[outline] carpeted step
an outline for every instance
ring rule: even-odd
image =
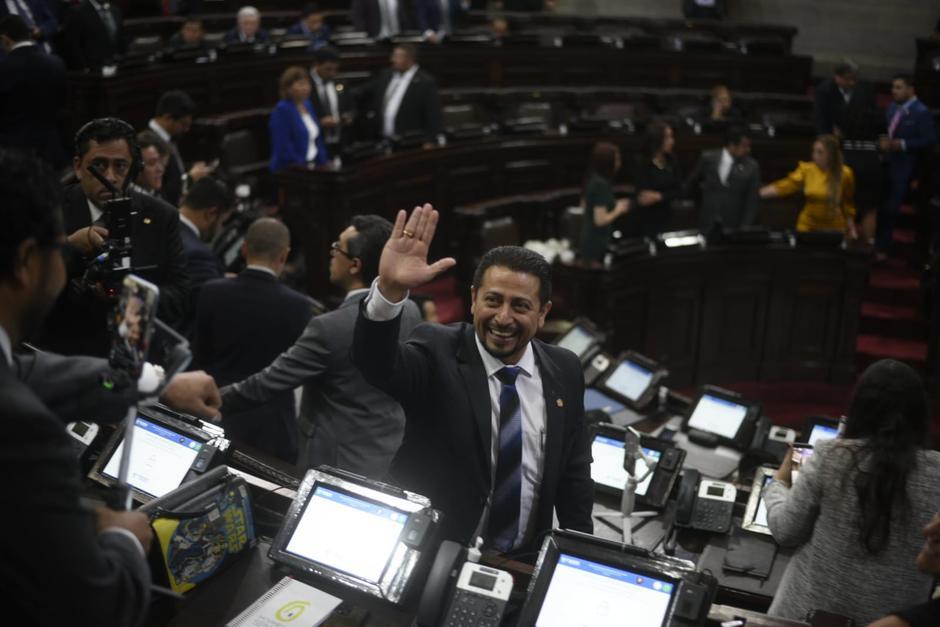
[[[875,335],[906,340],[926,341],[928,330],[927,324],[920,309],[917,307],[867,302],[862,304],[859,334]]]
[[[906,363],[918,370],[923,371],[926,365],[928,347],[926,341],[914,341],[876,335],[860,334],[857,339],[856,346],[856,362],[860,371],[876,361],[886,358],[892,358]]]
[[[864,302],[891,305],[914,307],[920,306],[922,299],[919,277],[912,272],[902,273],[886,272],[876,267],[872,272],[868,286],[863,296]]]

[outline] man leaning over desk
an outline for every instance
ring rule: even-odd
[[[391,466],[390,479],[395,484],[429,497],[433,505],[444,512],[444,537],[469,545],[480,535],[486,548],[502,553],[534,554],[544,534],[552,528],[554,512],[561,527],[590,533],[593,496],[590,444],[585,425],[583,405],[584,385],[580,362],[572,352],[533,339],[551,308],[551,266],[539,255],[519,247],[500,247],[487,252],[477,268],[471,290],[473,322],[448,325],[419,325],[407,341],[399,343],[400,312],[409,292],[456,264],[450,257],[428,265],[427,257],[439,214],[427,203],[408,216],[401,210],[381,257],[378,276],[360,307],[353,343],[353,360],[368,381],[396,398],[406,411],[404,440]]]

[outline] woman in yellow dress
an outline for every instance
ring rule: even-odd
[[[786,177],[765,186],[760,190],[760,198],[775,198],[802,192],[806,201],[798,218],[796,227],[799,232],[826,230],[844,230],[848,239],[855,239],[857,235],[855,224],[856,207],[854,203],[855,187],[854,172],[844,164],[839,141],[832,135],[822,135],[817,138],[813,145],[812,162],[799,162],[797,168]]]

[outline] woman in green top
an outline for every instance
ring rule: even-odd
[[[611,225],[615,220],[629,211],[630,203],[627,199],[616,200],[612,182],[621,165],[620,149],[614,144],[607,142],[599,142],[593,148],[591,158],[591,167],[587,176],[583,200],[584,214],[581,238],[580,258],[591,261],[603,261],[611,239]]]

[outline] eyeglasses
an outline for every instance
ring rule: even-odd
[[[333,241],[330,247],[331,252],[335,252],[340,253],[348,259],[352,260],[354,258],[349,252],[342,250],[341,245],[339,241]]]

